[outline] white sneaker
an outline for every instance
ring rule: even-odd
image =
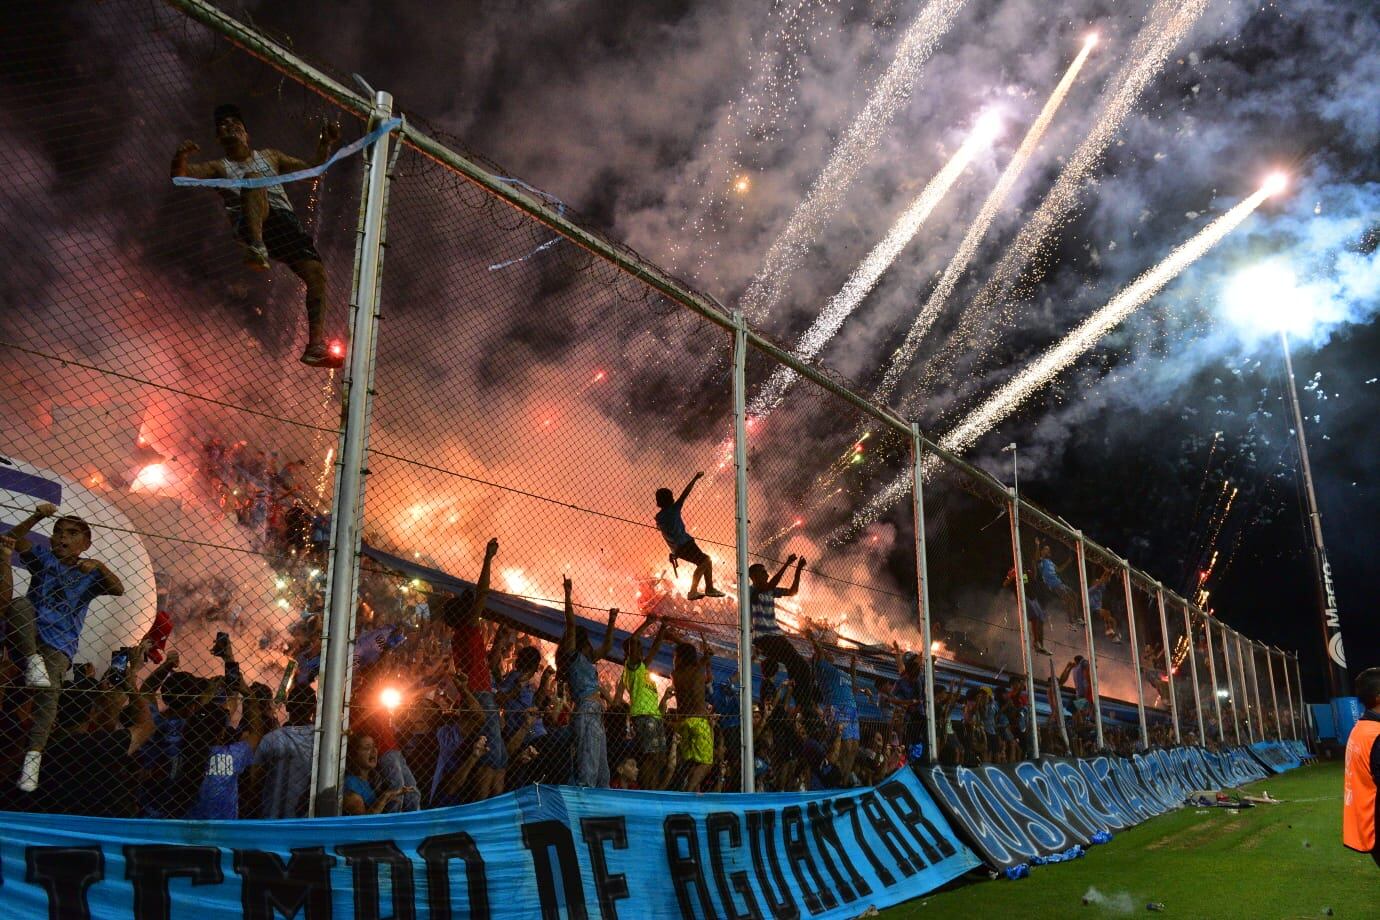
[[[26,685],[33,688],[47,689],[53,687],[43,657],[37,654],[28,657],[26,665],[25,676]]]
[[[42,752],[38,751],[27,751],[25,754],[20,777],[17,783],[18,788],[22,791],[30,793],[35,792],[38,786]]]

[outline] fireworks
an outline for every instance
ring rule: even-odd
[[[1089,38],[1054,90],[984,203],[901,345],[894,354],[882,381],[873,395],[874,402],[885,402],[894,391],[902,375],[908,368],[923,338],[936,319],[975,255],[980,244],[996,215],[1037,149],[1054,117],[1096,42],[1096,35]]]
[[[759,271],[742,298],[742,308],[749,319],[760,319],[779,300],[790,278],[803,259],[810,242],[816,237],[824,222],[838,210],[848,189],[899,109],[908,102],[923,67],[967,0],[930,0],[903,35],[894,60],[882,76],[864,108],[846,132],[802,202],[796,208],[783,232],[772,244]]]
[[[925,371],[926,385],[942,378],[943,370],[956,355],[971,347],[983,347],[991,343],[995,331],[1004,325],[994,315],[1002,304],[1010,302],[1023,270],[1040,256],[1046,241],[1077,205],[1080,190],[1149,83],[1158,75],[1168,57],[1200,16],[1208,0],[1157,0],[1115,77],[1096,117],[1092,129],[1070,158],[1055,183],[1000,262],[973,302],[966,307],[944,352],[945,362],[935,361]]]
[[[964,450],[1054,376],[1091,348],[1108,332],[1155,295],[1170,281],[1205,254],[1256,210],[1266,199],[1279,190],[1276,183],[1268,183],[1254,194],[1211,223],[1191,239],[1173,250],[1167,258],[1140,276],[1031,365],[1011,380],[959,425],[941,439],[940,446],[955,452]]]
[[[1095,345],[1105,335],[1133,312],[1146,303],[1168,283],[1210,250],[1280,188],[1277,182],[1268,182],[1264,186],[1174,250],[1161,262],[1141,275],[1032,364],[1009,381],[939,441],[941,447],[956,454],[964,451],[1062,370]],[[847,534],[876,519],[879,514],[907,492],[911,483],[910,474],[903,474],[869,502],[840,533]]]
[[[837,295],[832,297],[796,345],[795,352],[804,358],[813,358],[839,330],[844,322],[876,285],[883,274],[911,241],[929,216],[963,173],[978,151],[990,145],[1000,131],[1000,123],[993,114],[987,113],[979,119],[963,144],[893,224],[887,234],[868,254],[854,271]],[[748,409],[754,416],[763,417],[779,405],[785,393],[797,378],[795,372],[783,367],[775,372]]]

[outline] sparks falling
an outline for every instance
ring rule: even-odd
[[[909,27],[901,40],[895,58],[877,84],[863,110],[851,124],[807,194],[768,251],[763,265],[743,296],[741,305],[748,319],[759,320],[776,304],[804,257],[808,246],[842,203],[844,195],[901,107],[908,102],[925,64],[967,0],[930,0]]]
[[[796,354],[807,359],[815,357],[839,330],[845,321],[875,287],[881,277],[915,236],[934,209],[950,190],[978,152],[990,146],[999,131],[998,120],[990,113],[981,117],[959,149],[930,181],[894,223],[886,235],[868,254],[850,276],[840,291],[830,299],[794,348]],[[773,374],[749,408],[751,414],[762,418],[777,407],[797,376],[793,371],[781,366]]]
[[[1175,249],[1161,262],[1141,275],[1032,364],[1009,381],[939,441],[940,447],[959,455],[1075,360],[1085,353],[1133,312],[1146,303],[1167,284],[1209,251],[1256,210],[1268,198],[1283,189],[1283,183],[1272,175],[1259,190],[1205,227],[1195,236]],[[879,514],[908,492],[912,478],[904,473],[869,502],[834,538],[852,533],[876,519]]]
[[[1161,262],[1140,276],[1031,365],[1010,381],[940,441],[941,446],[955,452],[966,450],[971,444],[1062,370],[1087,351],[1132,313],[1151,299],[1167,284],[1209,251],[1256,210],[1268,198],[1281,189],[1272,177],[1258,191],[1207,226],[1195,236],[1175,249]]]
[[[1096,36],[1090,36],[1056,87],[982,206],[901,345],[894,354],[882,380],[873,395],[873,402],[886,403],[912,361],[921,341],[938,316],[975,255],[992,222],[1043,139],[1048,128],[1096,43]]]
[[[1126,56],[1126,61],[1111,81],[1091,131],[1076,150],[1035,213],[1025,225],[973,302],[966,306],[940,360],[925,368],[924,381],[927,390],[946,370],[953,358],[970,348],[989,348],[997,330],[1010,323],[1010,306],[1000,321],[996,314],[1020,298],[1018,282],[1024,269],[1039,258],[1049,237],[1076,207],[1081,189],[1150,82],[1159,74],[1167,59],[1200,16],[1208,0],[1157,0]],[[919,397],[914,394],[903,409],[912,410]]]

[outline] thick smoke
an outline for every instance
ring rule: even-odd
[[[1013,327],[986,353],[964,356],[939,390],[917,394],[921,424],[941,430],[1171,248],[1282,165],[1300,177],[1295,194],[1275,213],[1261,215],[992,439],[1023,442],[1023,474],[1055,510],[1152,568],[1164,541],[1118,517],[1126,481],[1117,468],[1141,461],[1153,476],[1224,426],[1204,416],[1224,362],[1256,374],[1242,356],[1264,352],[1224,331],[1213,307],[1222,278],[1249,257],[1300,252],[1299,275],[1327,296],[1334,332],[1365,321],[1374,256],[1347,243],[1373,201],[1370,153],[1380,131],[1373,103],[1375,26],[1364,5],[1311,2],[1278,9],[1215,0],[1173,54],[1083,192],[1084,209],[1061,233],[1049,269]],[[736,300],[887,66],[918,3],[889,3],[847,9],[807,2],[773,9],[750,4],[616,5],[583,1],[439,10],[432,4],[250,4],[256,23],[291,36],[295,48],[392,91],[405,109],[420,113],[729,303]],[[495,274],[485,266],[526,255],[551,237],[509,215],[441,196],[432,208],[408,203],[406,178],[395,191],[379,401],[379,448],[523,489],[525,461],[550,455],[549,489],[586,506],[645,522],[650,490],[718,462],[713,447],[728,430],[724,335],[620,289],[612,273],[595,274],[563,243]],[[24,180],[6,195],[4,235],[35,269],[11,278],[4,297],[51,318],[45,304],[108,304],[77,321],[60,316],[64,353],[123,368],[157,355],[160,381],[327,426],[333,423],[318,379],[290,367],[300,318],[292,279],[244,280],[213,202],[166,189],[163,166],[177,140],[192,132],[210,146],[204,111],[224,96],[243,100],[265,142],[303,150],[321,104],[224,47],[181,38],[177,18],[114,20],[82,5],[60,15],[30,3],[14,21],[52,16],[68,38],[64,65],[78,73],[99,142],[65,151],[58,119],[4,107],[8,173]],[[1090,26],[1104,39],[952,303],[959,310],[1087,133],[1094,101],[1150,5],[1007,0],[965,6],[767,322],[768,332],[792,341],[952,150],[945,143],[980,110],[995,105],[1014,124],[1028,124]],[[810,541],[897,472],[895,466],[841,477],[835,498],[810,490],[859,422],[803,396],[754,436],[760,534],[776,535],[803,506],[815,509],[777,550],[810,552]],[[947,200],[821,357],[844,374],[874,383],[1010,153],[999,149]],[[1169,400],[1184,407],[1173,434],[1141,459],[1107,451],[1102,480],[1062,480],[1078,431],[1132,438],[1136,412]],[[334,325],[342,325],[357,166],[327,179],[318,226],[336,287]],[[531,516],[506,499],[470,497],[465,533],[435,533],[437,560],[464,570],[489,531]],[[906,591],[906,534],[836,566]],[[635,559],[639,573],[661,556],[654,534],[616,543],[582,530],[564,541]],[[169,408],[155,446],[181,450],[209,414],[195,406]],[[380,476],[373,490],[392,536],[417,497]],[[1273,379],[1229,394],[1244,422],[1231,447],[1266,426],[1258,390]],[[700,497],[711,540],[732,534],[727,483]],[[300,450],[319,463],[330,440],[315,432]],[[62,375],[52,370],[30,393],[62,392]],[[264,356],[242,374],[226,373],[251,347]],[[271,439],[277,427],[246,417],[235,424]],[[818,460],[798,454],[803,435],[821,446]],[[626,576],[610,562],[600,592]],[[448,480],[429,472],[419,481],[437,493]],[[1278,471],[1263,459],[1254,475],[1271,482]],[[191,304],[198,319],[184,324],[174,306]],[[37,417],[35,395],[11,411]],[[476,417],[504,420],[474,435]],[[941,346],[952,314],[930,333]],[[608,383],[581,391],[604,368]]]

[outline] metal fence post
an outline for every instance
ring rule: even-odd
[[[913,464],[912,507],[915,536],[915,555],[917,575],[917,600],[919,610],[925,679],[925,702],[927,714],[927,740],[926,759],[934,763],[937,759],[937,727],[934,699],[934,661],[928,575],[923,494],[923,440],[917,424],[911,423],[911,440]]]
[[[1126,560],[1121,560],[1124,597],[1128,618],[1128,635],[1136,685],[1136,698],[1142,747],[1148,747],[1148,731],[1145,711],[1144,690],[1139,648],[1138,634],[1135,622],[1135,612],[1129,564]]]
[[[1188,606],[1181,601],[1181,608],[1183,612],[1184,632],[1188,646],[1188,658],[1190,666],[1190,678],[1193,690],[1196,717],[1199,731],[1198,740],[1200,745],[1206,745],[1206,733],[1204,721],[1200,687],[1196,662],[1196,641],[1192,626],[1192,622]]]
[[[1233,716],[1233,730],[1236,745],[1241,745],[1241,728],[1242,714],[1238,701],[1237,682],[1233,672],[1232,659],[1230,652],[1229,631],[1227,627],[1219,622],[1222,633],[1222,647],[1224,658],[1224,666],[1227,673],[1228,683],[1228,696]]]
[[[383,135],[367,152],[369,162],[362,204],[361,234],[352,296],[353,318],[346,376],[343,381],[345,418],[338,445],[336,480],[332,511],[332,544],[327,576],[328,602],[322,620],[322,659],[313,769],[313,795],[310,812],[314,817],[339,815],[344,731],[352,668],[352,650],[357,600],[366,454],[371,414],[378,328],[381,266],[386,214],[390,135]],[[393,99],[389,93],[376,92],[371,128],[391,116]]]
[[[1285,695],[1289,710],[1290,718],[1290,735],[1292,740],[1298,741],[1298,723],[1292,695],[1292,689],[1288,663],[1288,654],[1282,650],[1278,650],[1281,657],[1281,667],[1285,684]]]
[[[744,793],[755,792],[755,752],[753,732],[753,669],[751,609],[749,584],[747,431],[746,424],[746,362],[748,346],[747,324],[741,311],[734,311],[733,374],[732,380],[734,431],[733,455],[735,474],[735,547],[739,625],[740,739],[741,788]]]
[[[1313,721],[1305,698],[1302,684],[1300,662],[1296,651],[1293,657],[1295,684],[1300,706],[1300,717],[1302,724],[1305,742],[1309,745],[1311,749],[1315,749],[1315,742]]]
[[[1076,535],[1075,545],[1080,589],[1080,595],[1084,617],[1085,635],[1088,653],[1090,681],[1090,688],[1093,704],[1097,749],[1101,751],[1105,747],[1095,645],[1095,640],[1086,564],[1086,546],[1081,530]]]
[[[1236,651],[1236,674],[1245,716],[1247,742],[1252,743],[1257,740],[1254,725],[1255,720],[1252,711],[1251,694],[1246,676],[1245,659],[1240,634],[1232,629],[1231,634]]]
[[[1182,743],[1174,677],[1173,651],[1168,634],[1163,585],[1156,583],[1156,597],[1161,628],[1164,657],[1166,682],[1168,687],[1173,735],[1176,746]]]
[[[1283,737],[1279,713],[1278,696],[1275,686],[1275,680],[1273,666],[1273,657],[1268,647],[1261,644],[1266,655],[1267,671],[1275,720],[1276,740],[1282,741]]]
[[[1255,657],[1256,649],[1256,642],[1248,639],[1241,637],[1250,653],[1247,657],[1249,665],[1250,680],[1254,693],[1258,741],[1268,741],[1267,728],[1263,706],[1263,699],[1260,691],[1258,667]]]
[[[1215,661],[1215,655],[1213,639],[1212,618],[1205,612],[1199,611],[1203,620],[1207,645],[1207,656],[1214,711],[1216,722],[1216,732],[1219,746],[1226,743],[1225,731],[1222,718],[1221,698]]]
[[[1033,672],[1033,654],[1031,646],[1029,625],[1027,621],[1024,572],[1019,531],[1019,502],[1013,487],[1008,496],[1008,516],[1010,521],[1014,570],[1013,584],[1016,598],[1017,614],[1022,647],[1022,657],[1025,673],[1030,737],[1029,754],[1032,759],[1039,757],[1039,733]]]

